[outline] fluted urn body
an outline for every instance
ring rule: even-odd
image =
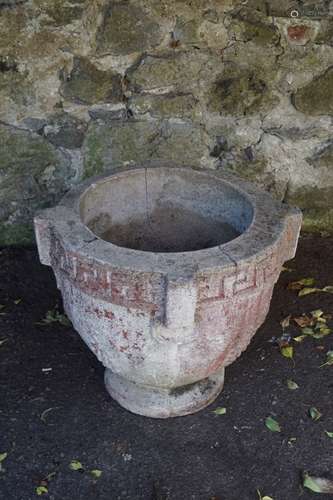
[[[234,361],[246,347],[268,313],[273,289],[284,262],[294,256],[301,223],[301,212],[276,201],[250,184],[222,171],[209,171],[171,165],[149,163],[129,170],[116,172],[98,179],[90,180],[74,189],[54,208],[45,210],[35,217],[35,229],[41,262],[53,268],[66,312],[78,333],[106,368],[105,379],[107,390],[122,406],[135,413],[160,418],[189,414],[201,409],[214,400],[223,387],[225,367]]]

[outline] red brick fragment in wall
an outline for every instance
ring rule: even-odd
[[[293,25],[288,27],[287,31],[288,35],[288,39],[292,42],[300,44],[305,44],[310,38],[311,34],[311,30],[308,26],[304,25]]]

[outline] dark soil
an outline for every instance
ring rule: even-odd
[[[211,500],[258,500],[257,489],[276,500],[311,499],[317,495],[301,488],[301,472],[306,471],[317,476],[333,479],[333,441],[323,431],[333,431],[333,366],[320,367],[328,350],[333,348],[333,334],[322,340],[307,339],[295,347],[294,363],[282,356],[278,347],[268,340],[282,334],[280,320],[289,314],[296,315],[320,308],[326,313],[333,313],[333,294],[321,293],[298,298],[297,292],[286,290],[286,283],[305,277],[314,277],[318,286],[333,285],[333,238],[302,236],[297,258],[287,265],[295,271],[283,273],[276,288],[269,316],[248,349],[226,372],[225,388],[215,404],[195,415],[167,420],[154,420],[134,415],[124,410],[107,395],[103,383],[103,368],[73,330],[58,323],[43,326],[35,325],[61,301],[51,270],[39,264],[36,250],[8,248],[0,251],[0,304],[5,305],[0,316],[0,340],[7,339],[0,347],[0,453],[8,452],[0,473],[0,500],[25,500],[37,498],[36,486],[46,485],[49,493],[43,497],[57,500]],[[265,427],[265,418],[271,414],[282,426],[282,433],[273,433]],[[307,413],[313,405],[324,415],[316,422],[312,421]],[[68,466],[73,459],[81,461],[86,471],[73,471]],[[290,377],[301,387],[294,391],[288,390],[286,382]],[[212,412],[219,405],[227,408],[227,415],[217,416]],[[100,469],[103,475],[97,480],[90,473],[90,469]],[[289,331],[294,335],[300,331],[293,326]],[[324,494],[317,497],[323,499],[332,497]],[[23,299],[18,305],[13,302],[17,299]]]

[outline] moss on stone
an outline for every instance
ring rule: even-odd
[[[129,84],[129,90],[136,93],[154,91],[157,89],[166,89],[171,93],[188,93],[190,90],[194,92],[200,91],[199,81],[203,88],[203,82],[213,81],[214,77],[223,68],[221,57],[215,52],[207,50],[200,50],[196,52],[187,50],[179,52],[168,52],[154,56],[149,55],[142,58],[139,64],[132,66],[127,73],[127,77]]]
[[[266,174],[267,162],[264,158],[260,158],[250,162],[245,163],[243,162],[230,162],[227,169],[244,179],[253,182],[260,183],[260,182]]]
[[[18,5],[25,3],[28,0],[0,0],[0,7],[15,7]]]
[[[56,203],[68,188],[72,172],[69,160],[44,139],[36,134],[0,124],[0,143],[1,147],[0,166],[0,222],[5,224],[4,230],[7,239],[15,237],[16,225],[20,229],[22,225],[31,224],[33,215],[36,210]]]
[[[0,171],[2,175],[27,175],[34,176],[42,173],[48,165],[57,165],[59,162],[59,158],[54,148],[46,141],[36,135],[32,134],[4,125],[0,125],[0,142],[1,146],[0,165]]]
[[[145,10],[138,6],[136,2],[123,1],[119,2],[110,2],[104,15],[104,20],[97,35],[97,49],[99,53],[110,53],[116,55],[124,55],[136,52],[141,52],[151,49],[157,45],[162,41],[162,33],[159,25],[151,15],[149,10]]]
[[[152,120],[146,121],[132,121],[116,122],[108,124],[94,123],[90,125],[84,145],[84,178],[108,170],[114,166],[142,161],[153,158],[177,161],[181,164],[187,164],[200,165],[200,159],[209,152],[206,143],[207,139],[202,129],[189,123],[171,123],[167,121]]]
[[[254,69],[241,70],[229,64],[225,69],[221,77],[215,83],[211,90],[208,105],[210,111],[230,114],[235,115],[251,115],[263,110],[271,109],[276,104],[278,100],[271,92],[265,80]]]
[[[291,204],[297,206],[303,210],[303,226],[306,231],[328,231],[333,233],[333,186],[325,188],[307,187],[299,188],[288,194],[286,201]]]
[[[60,90],[62,96],[69,100],[79,103],[88,104],[93,104],[103,102],[119,102],[123,99],[122,90],[121,75],[112,71],[101,71],[86,58],[77,56],[74,60],[73,69],[68,78],[65,78]]]
[[[184,81],[186,73],[186,62],[183,55],[179,53],[175,54],[170,53],[165,57],[156,57],[148,56],[143,59],[140,64],[129,69],[127,73],[127,77],[129,81],[129,89],[136,92],[151,90],[156,88],[173,87],[181,85]]]
[[[245,38],[245,41],[249,41],[252,40],[260,45],[273,44],[275,45],[278,41],[279,37],[278,32],[276,27],[272,25],[266,25],[262,23],[246,21],[244,21],[242,28],[243,28],[242,32]]]
[[[130,109],[136,114],[142,114],[149,113],[152,117],[172,118],[170,117],[189,118],[194,118],[197,100],[191,95],[164,95],[160,96],[140,95],[132,98],[129,102]]]
[[[250,6],[248,7],[252,10],[254,10],[263,13],[263,14],[267,14],[267,8],[268,10],[267,4],[267,0],[252,0]],[[244,3],[245,5],[245,2]]]
[[[22,107],[34,104],[36,100],[35,92],[31,83],[28,78],[28,71],[20,72],[18,69],[18,64],[16,60],[11,57],[0,57],[0,93],[2,97],[9,97],[13,102]]]
[[[176,23],[173,32],[172,42],[180,45],[185,45],[200,46],[202,41],[199,36],[198,29],[200,24],[200,20],[199,16],[189,20],[181,17],[177,17]]]
[[[16,56],[16,51],[20,48],[20,44],[21,38],[27,26],[29,21],[28,16],[26,16],[22,8],[17,9],[2,9],[0,17],[0,30],[1,34],[0,41],[0,48],[1,54],[6,55]]]
[[[252,9],[244,8],[235,15],[231,24],[231,28],[234,32],[237,39],[240,39],[245,42],[252,41],[260,46],[266,47],[268,45],[276,45],[279,41],[280,35],[277,27],[269,21],[267,17],[260,14]]]
[[[172,123],[167,121],[162,123],[160,135],[156,140],[151,155],[152,158],[156,157],[161,159],[168,160],[187,165],[200,166],[202,158],[209,156],[209,152],[211,145],[207,144],[208,140],[203,129],[199,126],[191,123]]]
[[[333,170],[333,144],[331,142],[322,149],[310,158],[306,160],[315,167],[318,168],[324,168]],[[333,192],[332,195],[333,197]]]
[[[79,149],[82,145],[87,125],[86,123],[67,113],[60,111],[61,112],[49,116],[41,131],[41,135],[45,136],[47,140],[57,147],[63,147],[69,149]]]
[[[105,137],[100,126],[93,124],[89,128],[84,145],[84,168],[83,179],[102,173],[107,167],[104,160],[105,141],[108,139]]]
[[[268,2],[266,2],[269,16],[284,17],[289,18],[293,10],[297,11],[299,17],[307,17],[313,19],[322,18],[322,17],[326,18],[329,14],[329,1],[325,0],[271,0]]]
[[[333,209],[333,186],[322,188],[314,187],[310,187],[306,186],[301,188],[296,189],[290,193],[288,195],[287,201],[298,206],[303,209],[308,210],[317,209],[322,210],[329,209]]]
[[[315,116],[318,115],[328,115],[333,114],[333,66],[322,74],[315,78],[308,84],[301,88],[293,95],[292,100],[293,103],[298,110],[306,114]]]
[[[0,223],[0,246],[19,245],[30,245],[35,243],[35,239],[32,224],[10,224]]]
[[[308,210],[303,210],[303,219],[302,230],[309,232],[327,232],[333,235],[333,209],[328,209],[323,210],[315,209]]]
[[[85,4],[85,0],[51,0],[53,1],[45,0],[35,0],[41,12],[46,14],[50,18],[46,19],[43,19],[42,23],[46,25],[64,26],[71,23],[82,16],[83,11]]]
[[[84,178],[89,177],[110,169],[112,166],[123,163],[139,161],[150,157],[153,143],[159,133],[156,122],[149,122],[131,121],[108,124],[104,124],[94,123],[90,125],[84,145]]]
[[[326,20],[326,19],[321,21],[320,28],[316,37],[315,42],[318,44],[322,44],[333,45],[333,24],[331,16],[330,18]]]

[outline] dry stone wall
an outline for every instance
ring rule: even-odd
[[[304,210],[306,228],[333,231],[333,2],[324,0],[0,0],[0,244],[27,243],[33,240],[31,220],[36,209],[52,205],[74,184],[87,177],[140,160],[170,158],[184,164],[192,164],[203,168],[228,169],[259,184],[278,198],[298,205]]]

